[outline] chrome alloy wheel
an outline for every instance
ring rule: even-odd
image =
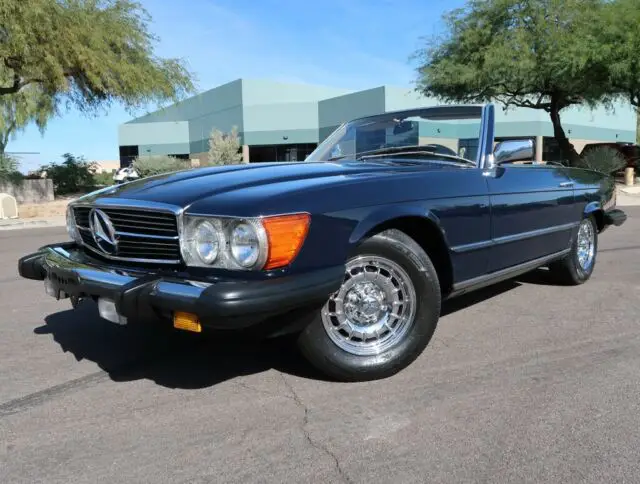
[[[595,252],[595,234],[593,224],[589,219],[585,219],[580,223],[577,239],[577,249],[578,263],[583,271],[589,271],[593,263]]]
[[[416,295],[413,283],[405,270],[395,262],[380,256],[359,256],[347,262],[344,282],[338,291],[332,295],[322,309],[321,314],[324,327],[331,340],[340,348],[354,355],[365,356],[380,354],[401,341],[413,323],[416,312]]]

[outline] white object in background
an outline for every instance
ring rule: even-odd
[[[0,219],[18,218],[18,211],[16,199],[12,196],[6,193],[0,193]]]
[[[114,173],[113,179],[116,184],[124,183],[138,179],[139,175],[133,166],[128,166],[130,167],[125,167],[121,168]]]

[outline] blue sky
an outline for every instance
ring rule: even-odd
[[[363,89],[383,84],[411,86],[415,79],[415,65],[408,59],[422,44],[421,37],[433,35],[440,29],[442,13],[463,4],[462,0],[326,0],[305,2],[298,0],[192,0],[182,3],[163,0],[142,0],[143,4],[153,18],[151,29],[160,39],[156,52],[163,57],[179,57],[184,59],[195,76],[198,90],[203,91],[238,78],[267,78],[285,81],[310,83],[357,89]],[[144,112],[130,114],[120,107],[113,107],[107,114],[89,118],[72,111],[50,122],[43,137],[35,127],[30,127],[8,145],[8,152],[35,152],[39,154],[22,155],[22,171],[47,162],[60,160],[62,153],[69,152],[95,160],[118,160],[117,126]]]

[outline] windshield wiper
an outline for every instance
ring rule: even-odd
[[[356,153],[352,155],[343,155],[330,158],[327,161],[335,161],[346,158],[352,158],[356,160],[363,160],[376,157],[382,157],[395,154],[400,156],[411,155],[426,155],[430,157],[440,157],[452,160],[458,162],[475,166],[475,162],[456,156],[436,152],[438,146],[429,144],[427,145],[410,145],[398,147],[387,147]]]
[[[436,152],[437,147],[433,145],[421,145],[417,146],[388,147],[356,154],[355,160],[362,160],[379,157],[383,157],[391,155],[403,156],[412,155],[435,157],[443,158],[468,165],[475,166],[475,162],[458,156],[441,153]]]
[[[336,161],[354,156],[356,155],[340,155],[342,156],[338,156],[332,157],[327,159],[328,162]]]
[[[336,156],[328,159],[327,161],[336,161],[341,159],[350,158],[357,160],[363,159],[367,156],[389,153],[394,153],[409,150],[413,151],[418,150],[428,152],[432,152],[438,148],[433,145],[406,145],[408,146],[396,147],[387,147],[359,152],[353,154]]]

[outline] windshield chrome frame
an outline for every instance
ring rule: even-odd
[[[490,103],[483,106],[482,110],[480,131],[479,136],[479,144],[476,162],[477,167],[484,170],[493,168],[494,164],[493,150],[495,134],[495,109],[494,104]]]
[[[478,150],[475,162],[476,168],[484,169],[489,168],[493,165],[494,123],[495,114],[494,105],[490,103],[483,105],[445,105],[393,111],[358,118],[342,123],[309,154],[305,160],[309,160],[321,146],[331,143],[345,126],[352,123],[365,121],[375,122],[377,118],[386,118],[396,115],[404,118],[418,116],[427,119],[480,119],[480,130],[478,136]],[[316,159],[310,162],[325,162],[329,160]],[[473,164],[475,160],[468,160]]]

